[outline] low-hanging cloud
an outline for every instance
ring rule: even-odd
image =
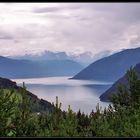
[[[138,3],[74,3],[37,3],[33,4],[27,3],[19,3],[7,4],[2,3],[0,6],[0,55],[20,55],[36,53],[40,53],[46,50],[53,51],[64,51],[67,53],[80,53],[88,51],[91,51],[93,55],[100,54],[105,51],[109,49],[109,53],[118,51],[122,49],[137,47],[139,47],[140,43],[140,4]]]

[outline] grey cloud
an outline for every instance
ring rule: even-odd
[[[47,33],[49,33],[50,35],[50,31],[46,28],[46,32],[48,32],[46,33],[41,31],[44,30],[45,30],[45,27],[43,26],[41,26],[37,24],[27,24],[29,25],[20,26],[20,25],[8,27],[9,28],[4,28],[3,31],[0,31],[0,39],[8,39],[6,40],[10,39],[17,40],[22,39],[20,40],[24,39],[22,40],[26,39],[27,40],[34,39],[39,39],[43,38],[47,36]],[[2,25],[0,28],[2,29],[3,27]]]
[[[26,19],[31,18],[32,20],[32,16],[38,19],[38,21],[43,18],[43,21],[39,23],[33,22],[35,23],[25,23],[20,25],[18,24],[13,27],[11,25],[6,28],[6,25],[3,24],[6,33],[16,40],[12,48],[16,47],[22,48],[22,51],[26,50],[32,53],[33,51],[38,52],[43,52],[43,50],[47,50],[73,52],[77,50],[84,51],[90,50],[96,57],[103,56],[110,54],[110,51],[115,51],[119,49],[132,47],[134,45],[139,43],[140,35],[139,27],[140,25],[140,4],[114,3],[116,4],[110,3],[78,3],[74,4],[68,4],[57,6],[46,7],[42,5],[44,7],[31,7],[31,11],[26,15],[31,15]],[[22,17],[18,17],[19,12],[17,15],[17,20],[22,20]],[[1,38],[6,38],[6,35],[0,35]],[[46,23],[49,21],[51,22],[51,27]],[[7,41],[7,47],[12,45]],[[14,51],[17,53],[19,51]]]
[[[59,7],[55,6],[47,7],[46,5],[46,8],[44,4],[44,7],[34,7],[32,10],[32,12],[37,13],[52,13],[61,11],[66,10],[74,10],[81,9],[82,4],[78,5],[80,4],[71,3],[67,4],[63,3],[59,5],[62,5]],[[84,6],[85,8],[85,3]]]
[[[13,40],[14,39],[12,35],[5,31],[0,30],[0,40]]]
[[[14,38],[10,36],[1,36],[0,34],[0,41],[1,39],[4,40],[12,40]]]
[[[112,19],[120,21],[122,20],[122,22],[126,22],[130,24],[133,22],[135,22],[140,21],[140,4],[138,3],[115,3],[117,4],[108,5],[106,4],[105,6],[98,7],[100,11],[102,11],[105,13],[109,15],[111,15]],[[101,8],[102,7],[102,10],[101,9]]]
[[[32,12],[37,13],[52,13],[57,12],[62,10],[62,8],[56,7],[46,7],[42,8],[36,8],[32,10]]]
[[[58,42],[63,45],[70,44],[72,44],[68,46],[80,46],[84,48],[88,47],[89,49],[96,50],[94,46],[98,48],[97,50],[100,51],[105,47],[110,48],[116,47],[118,46],[112,46],[115,44],[119,44],[114,42],[120,42],[122,36],[123,36],[124,32],[127,32],[128,27],[135,23],[140,21],[140,18],[138,18],[140,14],[138,14],[140,11],[138,8],[140,6],[134,5],[133,6],[125,4],[78,4],[80,5],[76,5],[73,9],[73,5],[68,6],[67,5],[68,9],[72,9],[70,17],[69,15],[69,20],[66,20],[63,15],[57,15],[57,11],[62,10],[67,9],[66,7],[53,8],[50,11],[54,13],[57,18],[53,18],[54,23],[55,23],[51,30],[53,30],[53,34],[52,34],[54,42]],[[41,11],[45,13],[45,10]],[[50,15],[50,19],[52,19],[51,17]]]

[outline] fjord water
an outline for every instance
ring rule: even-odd
[[[89,113],[92,111],[92,108],[95,112],[97,103],[103,108],[108,106],[109,104],[110,103],[102,102],[99,100],[99,96],[107,89],[111,86],[111,83],[103,82],[99,81],[87,80],[78,80],[68,79],[71,77],[44,77],[46,78],[18,79],[11,79],[16,82],[17,82],[17,84],[21,86],[24,81],[27,88],[27,89],[40,98],[44,99],[52,103],[53,101],[55,104],[56,98],[57,95],[60,103],[61,101],[62,105],[62,110],[67,110],[69,105],[71,106],[72,110],[77,112],[80,109],[82,112]]]

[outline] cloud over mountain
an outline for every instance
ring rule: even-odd
[[[136,47],[140,45],[140,27],[139,29],[140,21],[140,3],[76,3],[1,3],[0,6],[0,47],[1,45],[0,55],[9,56],[23,54],[36,54],[44,52],[45,50],[54,51],[64,51],[67,53],[72,53],[74,52],[81,53],[89,51],[94,55],[102,52],[108,50],[112,52],[117,51],[128,48]]]

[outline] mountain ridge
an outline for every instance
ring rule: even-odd
[[[124,72],[131,66],[133,66],[139,63],[140,57],[140,47],[132,49],[126,49],[124,50],[111,55],[98,60],[94,62],[89,65],[84,69],[82,70],[74,76],[73,75],[72,79],[92,80],[97,80],[113,82],[115,81],[122,76],[123,76]]]
[[[0,59],[0,65],[1,67],[0,72],[0,76],[3,77],[11,79],[14,78],[35,78],[42,77],[59,76],[70,76],[76,73],[84,67],[79,64],[80,63],[70,60],[56,60],[40,61],[24,60],[20,60],[12,59],[5,57],[1,56]]]

